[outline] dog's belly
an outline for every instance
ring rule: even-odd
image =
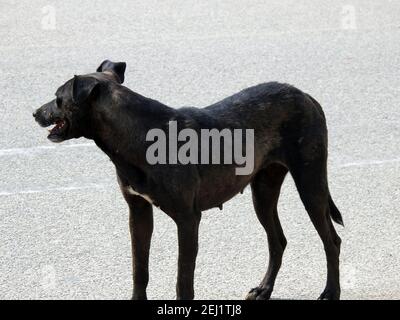
[[[235,176],[225,179],[221,179],[214,181],[203,181],[200,187],[198,194],[197,200],[200,210],[207,210],[216,207],[220,207],[225,202],[231,199],[245,188],[251,179],[247,176]]]

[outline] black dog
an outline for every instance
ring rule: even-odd
[[[125,63],[113,63],[105,60],[95,73],[74,77],[58,88],[55,99],[39,108],[33,115],[43,128],[55,124],[48,137],[53,142],[82,137],[92,139],[108,155],[115,165],[120,188],[129,206],[133,261],[133,299],[146,299],[146,289],[148,282],[148,262],[153,223],[152,203],[156,205],[177,223],[179,248],[177,291],[177,299],[191,299],[195,296],[193,288],[195,263],[198,247],[198,230],[202,211],[220,206],[250,184],[256,213],[268,236],[270,258],[267,272],[260,285],[249,292],[247,299],[269,299],[279,270],[286,242],[277,213],[277,204],[281,186],[288,171],[292,175],[303,203],[323,242],[327,261],[327,284],[319,299],[338,299],[340,295],[339,272],[339,256],[341,240],[335,230],[331,220],[343,225],[341,215],[331,198],[327,181],[327,131],[325,118],[320,104],[307,94],[289,85],[272,82],[251,87],[206,108],[189,108],[173,109],[159,102],[140,95],[121,85],[124,79]],[[236,164],[225,165],[205,164],[149,164],[146,158],[146,151],[150,144],[146,139],[147,131],[157,128],[167,131],[168,122],[175,120],[180,128],[190,128],[198,131],[203,128],[254,129],[254,171],[247,175],[235,175]]]

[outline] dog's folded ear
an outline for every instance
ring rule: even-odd
[[[93,77],[83,76],[76,76],[75,74],[73,82],[73,90],[72,94],[73,102],[78,105],[86,101],[92,94],[96,86],[100,83],[97,79]]]
[[[126,68],[126,63],[124,62],[113,62],[108,60],[104,60],[97,69],[96,71],[98,72],[111,71],[117,76],[119,80],[118,82],[122,84],[124,81],[124,75]]]

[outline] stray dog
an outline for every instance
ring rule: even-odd
[[[281,186],[287,173],[291,174],[306,210],[324,245],[327,263],[327,283],[319,299],[340,299],[339,270],[339,256],[341,240],[335,230],[331,220],[343,225],[342,218],[330,195],[327,178],[327,132],[325,116],[319,103],[309,95],[290,85],[273,82],[266,83],[251,87],[205,108],[186,107],[175,109],[136,93],[121,85],[124,81],[125,63],[114,63],[106,60],[99,67],[96,73],[75,76],[56,90],[56,98],[35,111],[33,116],[42,127],[54,125],[47,138],[54,143],[81,137],[93,140],[100,149],[106,153],[115,165],[119,186],[130,210],[129,221],[132,244],[133,266],[133,299],[147,299],[146,288],[149,280],[148,269],[150,244],[153,228],[153,204],[158,207],[177,223],[179,249],[177,287],[177,299],[193,299],[195,262],[198,249],[198,231],[202,211],[215,207],[219,207],[250,184],[256,214],[267,234],[270,258],[267,272],[260,285],[249,292],[246,299],[264,300],[270,298],[287,242],[278,217],[277,204]],[[254,129],[254,168],[250,175],[235,175],[236,164],[149,164],[146,158],[146,149],[150,146],[145,134],[150,130],[156,128],[166,131],[168,123],[173,120],[182,128],[191,128],[197,132],[203,128]]]

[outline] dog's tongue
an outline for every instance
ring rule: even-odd
[[[57,120],[55,126],[50,130],[48,131],[51,133],[53,133],[64,125],[64,121],[60,120]]]

